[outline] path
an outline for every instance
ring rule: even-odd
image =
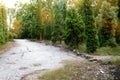
[[[0,55],[0,80],[19,80],[25,75],[33,72],[39,70],[53,69],[54,68],[60,67],[63,65],[60,62],[63,60],[69,59],[73,59],[75,56],[72,54],[70,54],[67,52],[60,50],[60,48],[55,47],[48,45],[46,45],[42,43],[33,42],[26,40],[15,40],[15,44],[18,45],[12,48],[6,52],[4,54]]]

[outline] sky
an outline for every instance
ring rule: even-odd
[[[17,0],[2,0],[8,8],[13,8],[15,3],[16,3]],[[29,0],[18,0],[21,1],[22,3],[29,2]]]

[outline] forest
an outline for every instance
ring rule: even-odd
[[[43,40],[47,40],[52,41],[53,44],[60,43],[60,44],[64,43],[68,46],[74,49],[79,49],[80,44],[85,44],[86,50],[86,52],[90,53],[94,53],[95,52],[97,48],[104,47],[115,47],[119,45],[120,43],[120,1],[118,0],[103,0],[105,1],[99,0],[50,0],[31,0],[30,3],[26,3],[22,4],[20,1],[16,2],[15,6],[17,6],[15,8],[7,9],[1,1],[0,8],[0,44],[4,43],[10,39],[14,38],[31,39],[36,39],[41,41]],[[7,15],[9,16],[10,24],[12,24],[12,26],[7,27]]]

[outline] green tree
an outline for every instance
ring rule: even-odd
[[[120,0],[118,0],[118,18],[120,22]]]
[[[116,17],[115,8],[111,6],[109,2],[105,1],[103,1],[102,6],[100,12],[100,14],[98,16],[97,21],[99,21],[98,25],[99,23],[99,34],[100,46],[109,46],[114,47],[116,45],[115,36],[115,31]]]
[[[78,14],[77,10],[76,10],[73,8],[72,8],[68,10],[67,13],[66,18],[66,22],[65,33],[64,40],[66,44],[73,48],[78,49],[79,44],[83,42],[84,40],[84,25],[82,20],[81,15]]]
[[[5,43],[8,39],[8,34],[7,21],[7,13],[6,8],[2,2],[0,2],[0,44],[3,43]]]
[[[116,39],[116,41],[120,46],[120,0],[118,0],[118,16],[117,14],[118,20],[118,25],[116,29],[116,37],[115,35]]]
[[[94,18],[95,20],[93,13],[93,9],[91,5],[92,4],[92,0],[85,0],[83,4],[85,5],[83,5],[84,7],[84,18],[85,28],[86,42],[87,51],[88,53],[92,53],[95,52],[98,46],[98,42],[97,29],[95,25],[95,21]]]
[[[54,1],[53,11],[54,13],[54,17],[52,31],[52,39],[51,39],[53,43],[57,43],[55,42],[60,41],[60,43],[61,43],[63,39],[64,25],[66,14],[65,16],[66,8],[66,4],[65,6],[66,2],[63,0],[59,1]]]
[[[38,25],[37,16],[36,12],[37,8],[36,10],[36,5],[31,3],[30,4],[26,3],[24,4],[20,4],[22,5],[18,6],[19,9],[16,15],[17,19],[19,20],[22,25],[22,29],[21,27],[22,31],[21,34],[21,38],[27,38],[34,39],[38,39],[40,34],[39,31],[40,33],[40,27]]]

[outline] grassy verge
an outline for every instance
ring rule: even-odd
[[[115,65],[120,66],[120,58],[115,59],[111,60],[110,59],[111,64]]]
[[[14,42],[13,41],[9,41],[3,44],[0,44],[0,51],[2,51],[3,51],[8,48],[9,50],[9,47],[13,45]],[[0,53],[1,54],[3,53],[0,52]]]
[[[109,47],[102,47],[98,48],[96,52],[93,54],[98,55],[111,55],[120,56],[120,46],[117,46],[113,48]],[[79,50],[81,53],[85,53],[86,51],[86,46],[84,42],[83,44],[79,45]],[[64,42],[63,40],[61,44],[59,43],[61,42],[57,41],[56,44],[53,45],[61,45],[64,47],[68,47]],[[46,44],[53,44],[52,41],[46,40],[43,42]],[[36,41],[36,39],[31,39],[31,41]]]
[[[120,46],[118,46],[113,48],[109,47],[104,47],[97,49],[97,50],[95,54],[102,55],[116,55],[120,56]]]
[[[47,72],[43,75],[40,77],[39,78],[39,79],[46,80],[70,80],[68,79],[72,76],[74,76],[74,74],[71,69],[70,65],[67,65],[63,68],[55,69],[55,70]]]
[[[94,76],[97,74],[95,73],[98,73],[99,68],[98,67],[99,65],[95,63],[91,63],[84,61],[85,62],[75,61],[71,61],[66,63],[68,64],[65,66],[65,67],[53,70],[45,73],[39,77],[38,76],[38,80],[99,80],[97,79],[104,80],[108,80],[109,77],[107,77],[105,76],[106,77],[99,75],[101,74],[96,75],[99,77]],[[103,79],[104,78],[106,79]]]
[[[6,48],[7,47],[7,43],[3,43],[5,44],[0,44],[0,51]]]
[[[85,44],[81,44],[80,46],[79,44],[79,51],[83,53],[87,52],[86,51],[86,45]]]
[[[120,46],[118,46],[113,48],[109,47],[104,47],[98,48],[96,52],[93,54],[98,55],[111,55],[120,56]],[[79,51],[82,52],[86,52],[86,48],[85,44],[81,44],[83,45],[79,45]]]

